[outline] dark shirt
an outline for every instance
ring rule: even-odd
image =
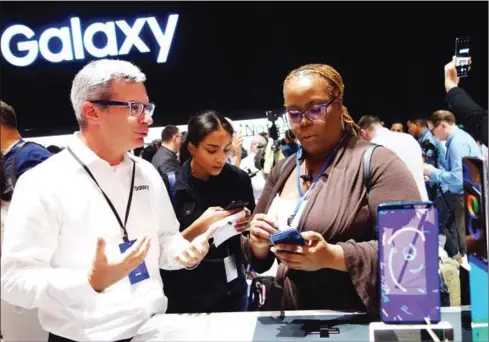
[[[469,133],[476,139],[488,146],[488,112],[481,107],[468,95],[464,89],[458,87],[454,87],[447,93],[446,100],[450,109],[456,117],[459,123],[463,123],[468,133]]]
[[[247,290],[247,285],[245,275],[245,259],[240,246],[240,234],[223,243],[217,248],[212,243],[207,255],[197,268],[193,270],[161,271],[165,293],[169,301],[168,312],[215,312],[232,311],[226,301],[227,296],[238,293],[245,294]],[[176,215],[181,225],[180,231],[185,230],[210,207],[219,206],[225,208],[232,200],[243,200],[248,202],[248,209],[254,211],[255,203],[250,179],[247,173],[227,163],[219,175],[211,178],[207,181],[202,181],[191,176],[190,160],[184,163],[175,173],[174,195],[172,202]],[[224,263],[224,258],[231,254],[235,256],[238,272],[238,278],[227,284]],[[169,190],[169,184],[167,175],[163,175],[163,180]]]
[[[169,172],[174,171],[180,167],[176,153],[163,146],[160,146],[156,153],[153,157],[151,162],[162,176]]]
[[[3,156],[5,172],[10,177],[14,173],[17,182],[21,175],[50,157],[51,153],[45,148],[35,143],[27,142],[21,139]],[[15,157],[19,150],[15,166],[13,165]],[[20,147],[24,144],[26,145],[21,149]]]

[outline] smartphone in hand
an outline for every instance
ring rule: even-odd
[[[237,200],[238,201],[233,201],[227,205],[224,209],[227,210],[232,210],[240,208],[244,209],[249,203],[247,201]]]
[[[470,54],[470,37],[465,37],[461,38],[456,38],[455,48],[456,64],[457,76],[461,78],[468,76],[469,60]]]
[[[270,235],[269,239],[273,245],[283,244],[287,244],[304,246],[306,243],[304,239],[296,228],[292,228],[284,230],[283,230],[271,235]]]

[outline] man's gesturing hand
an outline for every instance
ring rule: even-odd
[[[150,237],[145,237],[137,240],[126,252],[122,254],[122,259],[117,262],[108,262],[105,252],[106,243],[104,239],[98,238],[95,257],[89,276],[89,282],[93,289],[98,292],[102,292],[107,288],[125,277],[138,266],[143,262],[150,248]]]

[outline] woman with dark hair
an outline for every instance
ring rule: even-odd
[[[179,161],[182,166],[186,161],[190,159],[190,153],[188,150],[187,136],[187,132],[182,132],[181,143],[182,141],[179,153]]]
[[[273,309],[298,310],[327,309],[341,311],[374,311],[378,310],[377,277],[377,236],[375,228],[377,204],[391,201],[420,201],[420,196],[412,175],[402,161],[391,151],[379,145],[371,154],[368,182],[364,179],[363,166],[364,154],[370,144],[358,137],[359,128],[353,121],[343,103],[344,84],[338,72],[330,66],[313,64],[301,67],[291,72],[284,82],[283,91],[287,121],[301,145],[297,154],[276,165],[270,173],[251,222],[249,236],[243,236],[243,248],[250,264],[259,274],[269,270],[276,259],[279,263],[271,298],[276,298]],[[305,246],[279,244],[271,247],[269,235],[288,228],[297,228],[306,242]]]
[[[254,211],[255,203],[250,179],[245,172],[227,162],[232,147],[233,129],[230,123],[220,114],[214,111],[205,111],[191,118],[188,123],[187,137],[184,145],[191,156],[176,172],[164,175],[163,179],[168,189],[176,215],[180,223],[182,235],[190,241],[205,231],[214,223],[220,221],[237,212],[245,210],[246,216],[238,221],[235,226],[237,233],[247,227],[250,211]],[[168,298],[168,313],[234,312],[247,310],[247,286],[245,272],[245,263],[240,244],[240,234],[232,237],[217,247],[213,244],[204,260],[194,270],[161,271],[165,293]],[[247,201],[246,209],[243,207],[232,210],[224,210],[233,201]]]

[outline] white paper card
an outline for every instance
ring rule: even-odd
[[[217,247],[232,237],[241,234],[240,232],[236,231],[235,227],[235,223],[239,220],[247,216],[244,210],[237,213],[215,223],[212,225],[216,225],[219,227],[213,236],[214,241],[214,245]]]
[[[228,283],[232,281],[238,277],[237,267],[236,262],[235,256],[234,255],[230,255],[225,258],[224,261],[225,270],[226,274],[226,278]]]
[[[232,237],[241,233],[237,231],[236,230],[234,226],[226,223],[225,225],[220,227],[216,232],[213,237],[214,239],[214,244],[217,248],[218,247],[223,243]]]

